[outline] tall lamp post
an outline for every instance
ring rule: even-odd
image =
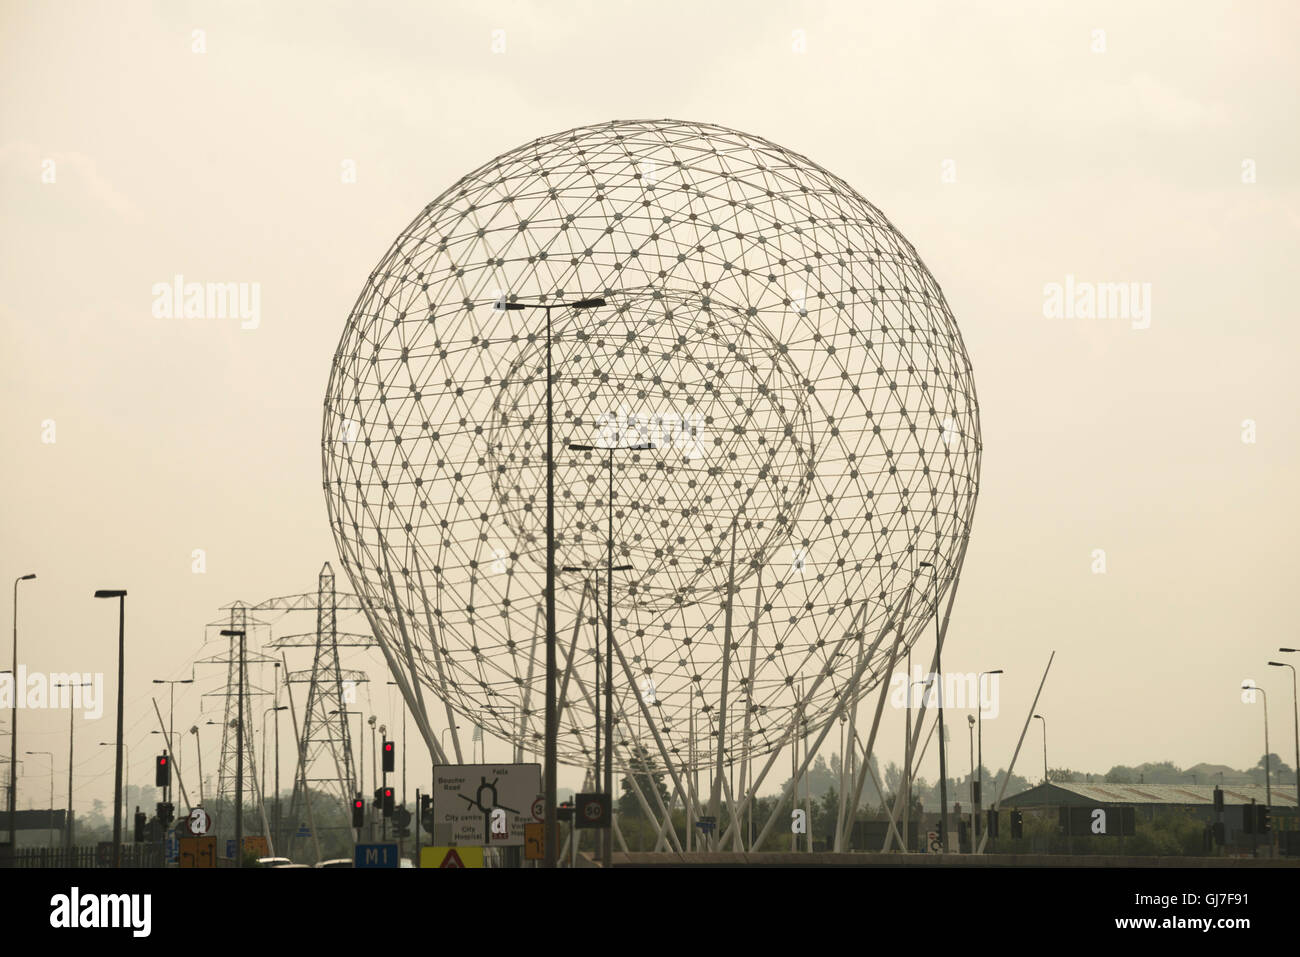
[[[177,764],[177,755],[180,749],[174,741],[174,689],[176,684],[194,684],[194,678],[188,679],[171,680],[159,679],[153,679],[152,683],[169,685],[169,715],[167,740],[169,748],[172,752],[173,765]]]
[[[67,808],[65,818],[65,835],[64,846],[70,853],[72,846],[73,838],[72,827],[73,769],[75,712],[69,699],[69,710],[70,714],[69,725],[68,791]],[[91,682],[82,682],[78,684],[70,684],[58,683],[53,686],[57,689],[68,688],[84,688],[93,686]]]
[[[1043,751],[1043,769],[1044,767],[1043,781],[1045,785],[1049,782],[1048,773],[1046,733],[1046,718],[1039,714],[1034,714],[1033,718],[1042,721]]]
[[[1293,718],[1295,730],[1295,769],[1297,789],[1297,799],[1300,800],[1300,698],[1297,694],[1297,675],[1295,666],[1284,662],[1269,662],[1270,666],[1286,667],[1292,669],[1293,689]],[[1289,648],[1279,648],[1278,650],[1284,653],[1295,653],[1297,649]]]
[[[11,717],[11,739],[10,772],[8,800],[9,822],[9,846],[11,856],[16,854],[16,798],[17,760],[18,668],[18,631],[17,627],[18,613],[18,584],[23,581],[33,580],[37,577],[34,572],[15,578],[13,590],[13,648],[12,663],[13,697]]]
[[[121,792],[122,800],[125,804],[129,790],[129,748],[124,742],[120,749],[124,757],[124,769],[125,775]],[[98,742],[99,746],[104,747],[117,747],[113,742]]]
[[[976,846],[977,836],[977,813],[974,798],[975,789],[974,748],[974,732],[976,721],[974,714],[967,715],[968,723],[968,736],[970,752],[970,765],[971,769],[969,786],[970,794],[971,824],[970,830],[972,851]]]
[[[48,757],[49,763],[49,817],[50,815],[48,842],[51,852],[54,846],[53,802],[54,788],[54,756],[52,752],[46,751],[25,751],[25,755],[34,756],[40,755]]]
[[[243,868],[243,791],[244,747],[245,647],[246,635],[244,629],[224,629],[219,632],[222,637],[238,637],[238,658],[239,676],[238,680],[237,735],[236,789],[235,804],[235,852],[237,856],[236,867]]]
[[[546,617],[545,744],[544,771],[545,836],[542,865],[555,868],[558,853],[557,776],[558,715],[557,708],[557,648],[555,535],[554,460],[553,448],[554,428],[551,313],[554,308],[568,308],[580,310],[605,306],[605,299],[596,297],[572,302],[529,304],[508,301],[503,297],[493,307],[499,310],[510,311],[537,308],[545,310],[546,386],[546,581],[545,595]]]
[[[264,799],[265,789],[266,763],[265,756],[266,732],[266,719],[269,714],[276,713],[274,738],[275,756],[275,779],[274,784],[276,796],[275,822],[272,829],[272,833],[275,837],[277,848],[279,844],[279,792],[280,788],[279,771],[279,737],[278,733],[279,721],[278,711],[289,710],[287,706],[272,706],[264,710],[262,724],[262,793]]]
[[[615,450],[644,451],[655,448],[652,443],[646,442],[629,445],[601,447],[572,443],[568,446],[570,450],[587,452],[606,451],[608,483],[607,506],[606,620],[605,741],[605,758],[603,770],[603,790],[609,797],[612,812],[613,803],[612,784],[613,718],[612,714],[613,652],[612,609],[612,573],[617,570],[631,570],[631,565],[613,566],[613,552],[614,540],[613,527],[614,511],[613,454]],[[606,828],[602,835],[602,865],[608,868],[612,862],[612,828]],[[597,765],[597,776],[601,774],[598,744]],[[597,673],[599,681],[599,653],[597,659]]]
[[[201,762],[201,743],[199,735],[199,727],[195,725],[190,728],[190,734],[194,735],[199,778],[198,785],[200,801],[200,806],[204,805],[203,786],[203,778]]]
[[[1264,698],[1265,755],[1264,753],[1266,779],[1266,806],[1271,807],[1271,767],[1269,737],[1267,695],[1263,689],[1250,683],[1243,683],[1242,688],[1245,690],[1258,691]]]
[[[977,813],[977,824],[983,809],[982,804],[983,791],[982,786],[982,772],[983,768],[982,755],[982,732],[983,690],[982,678],[987,675],[999,675],[1003,673],[1003,669],[997,669],[977,674],[977,754],[978,762],[975,801]]]
[[[401,803],[405,808],[406,786],[407,777],[406,770],[406,752],[407,730],[407,704],[403,695],[402,714],[402,797]],[[395,686],[398,683],[394,681],[387,681],[386,684]]]
[[[937,586],[937,567],[931,562],[920,562],[919,567],[930,567],[935,588],[934,604],[936,624],[936,668],[938,672],[938,714],[941,814],[941,846],[944,853],[948,853],[948,816],[946,762],[946,754],[943,711],[943,692],[944,682],[941,661],[941,629],[939,605],[939,594]]]
[[[122,794],[124,701],[124,601],[127,594],[126,590],[116,589],[102,589],[94,592],[94,598],[107,599],[117,598],[119,602],[119,652],[118,661],[116,735],[115,800],[113,851],[114,868],[121,867]]]

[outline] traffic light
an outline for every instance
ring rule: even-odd
[[[390,819],[394,813],[394,789],[391,787],[385,787],[381,789],[382,793],[382,800],[383,816]]]
[[[1271,830],[1270,813],[1270,808],[1266,805],[1258,805],[1256,809],[1257,815],[1257,824],[1256,831],[1260,834],[1267,834]]]
[[[958,820],[958,848],[965,848],[968,842],[968,823],[964,820]]]
[[[433,830],[433,804],[431,795],[423,794],[420,797],[419,821],[421,826],[425,832],[432,834]]]
[[[1213,804],[1215,812],[1222,812],[1224,809],[1224,794],[1221,788],[1216,786],[1213,792]]]
[[[557,805],[557,819],[561,821],[567,821],[572,819],[574,811],[574,805],[567,801]]]
[[[396,808],[393,815],[394,821],[394,832],[397,837],[410,837],[410,826],[412,819],[412,813],[403,805]]]
[[[373,806],[377,811],[383,808],[383,788],[376,788],[374,794],[374,801]]]
[[[156,765],[155,786],[161,788],[167,788],[170,784],[170,762],[169,757],[165,752],[156,758]]]
[[[1010,813],[1010,823],[1011,835],[1013,839],[1021,839],[1023,836],[1023,816],[1021,811],[1017,809],[1013,809]]]
[[[395,749],[394,742],[386,739],[382,743],[382,771],[385,773],[390,773],[395,771]]]
[[[174,805],[169,802],[159,802],[156,806],[156,816],[160,824],[165,827],[170,825],[174,817]]]
[[[147,820],[146,814],[142,811],[136,810],[134,817],[134,841],[142,844],[145,840],[145,832]]]
[[[352,803],[352,827],[357,829],[365,826],[365,802],[359,793],[354,799]]]
[[[999,820],[998,813],[993,809],[987,809],[987,835],[991,839],[999,837]]]

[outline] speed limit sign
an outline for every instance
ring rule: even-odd
[[[545,804],[543,796],[538,796],[531,806],[531,812],[534,819],[539,822],[543,822],[545,818]]]
[[[574,826],[579,829],[588,828],[604,829],[610,827],[610,804],[608,795],[600,793],[577,794],[575,798],[576,813],[574,819]]]

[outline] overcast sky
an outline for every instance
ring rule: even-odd
[[[1007,765],[1050,651],[1057,656],[1037,710],[1048,718],[1050,765],[1092,770],[1156,760],[1252,766],[1263,752],[1263,715],[1239,699],[1243,678],[1269,689],[1274,751],[1292,761],[1290,674],[1265,664],[1279,645],[1299,646],[1293,608],[1298,522],[1294,283],[1298,212],[1296,9],[1292,3],[606,3],[4,3],[0,4],[0,363],[0,442],[6,465],[0,512],[0,579],[38,573],[20,587],[20,660],[30,671],[116,673],[116,609],[90,598],[94,588],[127,587],[128,733],[134,780],[143,782],[157,747],[150,679],[187,677],[221,605],[311,590],[323,561],[337,562],[321,492],[320,417],[331,357],[365,276],[420,208],[481,162],[538,136],[609,119],[668,117],[722,124],[768,138],[829,168],[878,206],[914,245],[944,290],[973,361],[985,446],[980,502],[943,662],[950,671],[1006,670],[998,716],[983,726],[986,764]],[[260,284],[257,328],[232,320],[155,318],[153,286],[186,279]],[[1047,286],[1132,282],[1149,291],[1149,316],[1049,318]],[[76,805],[111,799],[112,700],[100,720],[77,725]],[[54,750],[57,793],[66,781],[66,711],[22,714],[20,750]],[[214,719],[219,668],[199,666],[199,684],[177,695],[177,726]],[[397,728],[401,708],[376,667],[367,709]],[[47,763],[25,765],[19,806],[46,801]],[[887,708],[879,752],[884,763],[901,757],[901,713]],[[1015,770],[1037,781],[1042,740],[1032,727]],[[951,769],[966,773],[965,715],[955,715]],[[205,741],[205,771],[215,768],[215,735]]]

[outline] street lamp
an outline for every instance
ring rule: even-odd
[[[198,785],[199,787],[200,806],[204,805],[203,788],[203,779],[201,761],[201,741],[199,735],[199,727],[195,725],[190,728],[190,733],[194,735],[198,767],[199,777]]]
[[[613,454],[615,450],[642,451],[653,449],[653,443],[645,442],[630,445],[601,447],[570,443],[569,449],[573,451],[607,451],[607,466],[608,484],[607,509],[606,644],[605,719],[605,761],[603,771],[604,782],[602,790],[608,795],[612,811],[613,802],[612,787],[613,716],[612,705],[613,664],[612,597],[612,573],[617,570],[631,570],[631,565],[613,566],[613,523],[614,513]],[[599,713],[599,680],[600,658],[597,650],[597,686],[595,690],[597,705],[596,761],[597,775],[601,775]],[[612,829],[608,828],[602,832],[602,866],[609,867],[612,863]],[[600,584],[597,577],[597,591]]]
[[[14,582],[13,615],[13,649],[12,666],[13,694],[11,724],[11,740],[10,773],[8,801],[9,819],[9,846],[11,855],[16,854],[16,796],[17,762],[18,666],[17,635],[18,605],[18,584],[23,581],[36,579],[35,572],[18,577]]]
[[[49,848],[52,852],[54,844],[53,836],[54,832],[54,826],[53,819],[54,815],[53,806],[54,756],[52,752],[44,751],[24,751],[25,754],[31,756],[41,755],[46,756],[49,760],[49,778],[50,782],[49,793]]]
[[[237,722],[237,742],[235,821],[235,852],[237,856],[236,867],[243,867],[243,819],[244,723],[244,698],[245,648],[246,634],[244,629],[224,629],[219,632],[222,637],[238,637],[238,658],[239,664]]]
[[[936,670],[938,674],[938,718],[940,771],[941,825],[940,843],[944,853],[948,853],[948,811],[946,781],[946,755],[943,714],[943,701],[942,694],[944,681],[940,657],[942,639],[939,606],[939,596],[937,584],[937,567],[931,562],[920,562],[919,567],[930,567],[935,588],[934,606],[936,623]]]
[[[405,807],[406,787],[407,776],[406,771],[406,753],[407,731],[407,703],[403,695],[402,716],[402,726],[403,730],[402,739],[402,806]],[[386,684],[396,686],[398,682],[392,681],[387,681]]]
[[[64,845],[70,854],[72,846],[72,812],[73,790],[73,765],[74,743],[75,711],[72,706],[72,702],[69,698],[69,707],[70,717],[69,721],[68,798],[65,820],[65,838]],[[92,686],[92,682],[82,682],[78,684],[57,683],[53,686],[57,689],[66,688],[83,688]]]
[[[977,813],[974,798],[975,787],[974,752],[974,732],[976,721],[974,714],[968,714],[967,718],[968,724],[968,740],[970,751],[970,777],[969,782],[971,817],[971,848],[975,850],[977,837]]]
[[[1267,696],[1265,690],[1248,682],[1243,682],[1242,689],[1247,690],[1258,691],[1264,698],[1265,755],[1264,753],[1266,778],[1266,806],[1271,807],[1271,767],[1268,722]]]
[[[1297,695],[1297,679],[1295,666],[1284,662],[1269,662],[1270,666],[1286,667],[1292,669],[1293,687],[1293,720],[1295,724],[1295,770],[1297,782],[1297,798],[1300,799],[1300,699]],[[1284,653],[1295,653],[1297,649],[1289,648],[1279,648],[1278,650]]]
[[[125,803],[127,793],[129,790],[129,748],[124,742],[121,746],[120,751],[124,758],[124,768],[125,776],[124,785],[122,791],[122,799]],[[98,742],[99,746],[118,747],[112,742]]]
[[[555,516],[553,436],[554,428],[551,313],[554,308],[588,309],[606,305],[604,298],[591,298],[568,303],[564,302],[532,304],[509,302],[504,295],[495,305],[495,309],[506,311],[540,308],[545,311],[546,349],[546,467],[546,659],[545,742],[544,775],[545,831],[543,867],[555,867],[558,853],[557,780],[558,713],[557,708],[557,646],[558,640],[555,599],[557,569],[555,562]]]
[[[376,729],[377,717],[373,714],[366,720],[372,732],[372,779],[375,783],[379,783],[378,760],[378,752],[376,734]]]
[[[124,601],[127,594],[126,590],[116,589],[101,589],[94,592],[94,598],[108,599],[117,598],[119,602],[119,643],[117,713],[116,728],[117,750],[115,773],[115,808],[113,846],[114,867],[121,867],[122,794],[124,699]]]
[[[1043,745],[1043,751],[1044,773],[1043,781],[1045,785],[1049,782],[1048,773],[1046,736],[1046,720],[1042,715],[1034,714],[1033,718],[1042,721]]]
[[[189,679],[170,680],[160,679],[152,679],[153,684],[168,684],[170,689],[169,722],[167,739],[168,747],[173,753],[173,763],[177,763],[175,753],[180,749],[174,745],[174,688],[176,684],[194,684],[193,676]]]
[[[265,727],[267,714],[276,713],[275,728],[275,787],[276,797],[275,824],[272,832],[275,836],[278,844],[279,830],[280,779],[279,774],[279,742],[278,729],[279,723],[278,712],[288,710],[288,706],[273,706],[264,710],[262,725],[262,781],[261,785],[263,797],[265,793],[265,784],[266,762],[265,757],[266,731]]]
[[[999,675],[1003,673],[1003,669],[997,669],[986,672],[980,672],[977,676],[977,753],[978,763],[975,802],[977,806],[977,815],[982,813],[982,798],[983,794],[982,783],[982,772],[983,768],[982,755],[982,737],[983,687],[982,680],[985,675]]]
[[[353,782],[358,794],[364,795],[364,736],[363,732],[357,736],[360,742],[360,752],[355,771],[357,779]],[[364,718],[364,712],[334,709],[329,712],[330,716],[337,715],[343,716],[342,720],[346,722],[346,715],[355,715]],[[348,737],[350,742],[350,733]]]

